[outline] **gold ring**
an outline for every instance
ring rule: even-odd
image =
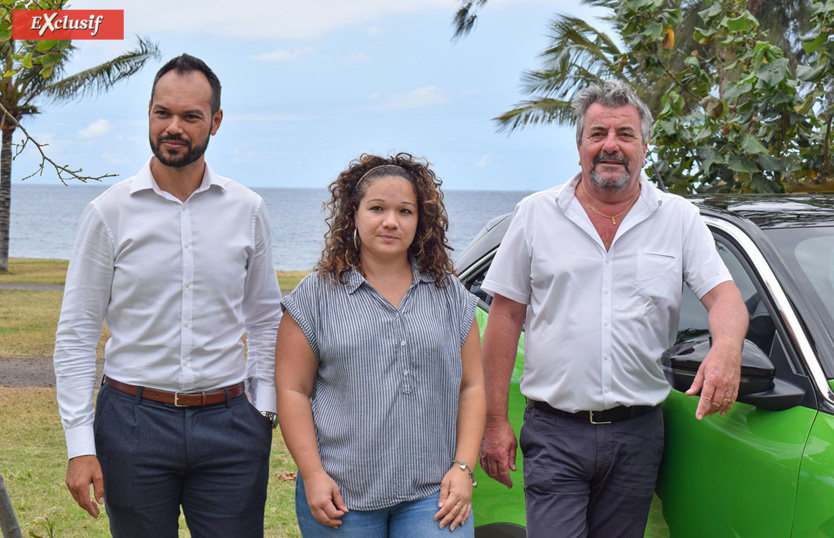
[[[733,403],[731,399],[725,398],[724,397],[724,402],[729,403]]]

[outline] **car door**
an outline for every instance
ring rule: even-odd
[[[792,396],[794,403],[788,409],[768,409],[785,405],[738,403],[724,416],[709,416],[698,422],[695,417],[698,399],[673,390],[663,406],[666,428],[666,448],[656,491],[662,502],[662,512],[671,535],[677,537],[731,536],[748,537],[788,537],[792,535],[801,463],[807,440],[818,413],[814,389],[797,354],[791,332],[785,322],[785,304],[777,301],[782,290],[755,244],[741,231],[716,219],[706,219],[716,239],[716,245],[747,305],[750,321],[747,339],[766,353],[774,367],[776,384]],[[707,313],[696,297],[686,287],[679,325],[679,340],[707,338]]]

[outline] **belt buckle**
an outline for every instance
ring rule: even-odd
[[[599,425],[611,424],[611,421],[595,421],[594,416],[594,411],[589,411],[590,424]]]
[[[175,391],[174,396],[174,401],[173,403],[175,407],[186,407],[189,405],[183,404],[179,404],[178,398],[181,393]],[[183,393],[182,394],[182,395],[186,396],[189,394]]]

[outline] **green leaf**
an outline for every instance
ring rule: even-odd
[[[827,42],[828,34],[819,31],[815,36],[812,34],[800,37],[801,44],[805,53],[810,55],[818,50],[823,45]]]
[[[769,155],[769,150],[764,146],[754,137],[750,135],[744,135],[742,139],[741,146],[742,150],[748,154],[765,155]]]
[[[759,170],[758,166],[751,160],[745,157],[737,155],[730,155],[727,162],[731,169],[737,172],[753,174]]]
[[[39,40],[36,45],[35,50],[39,52],[44,52],[50,50],[58,44],[58,40]]]
[[[45,67],[50,67],[54,66],[62,60],[63,56],[61,53],[50,53],[38,57],[39,63]]]
[[[768,64],[763,64],[759,69],[757,73],[759,78],[759,83],[756,85],[760,88],[763,83],[770,87],[776,86],[784,80],[787,76],[789,60],[786,58],[780,58]]]
[[[809,93],[805,98],[803,103],[797,107],[795,107],[795,111],[799,114],[803,115],[807,115],[811,111],[815,101],[816,97],[814,93]]]
[[[723,155],[713,147],[704,145],[697,148],[697,153],[701,161],[701,170],[705,176],[709,176],[711,167],[715,164],[724,164],[725,162]]]
[[[17,74],[20,70],[20,68],[16,68],[18,69],[10,69],[3,73],[3,78],[8,78],[13,76]]]
[[[12,37],[13,30],[11,24],[6,27],[4,25],[0,30],[0,42],[4,42],[9,41]]]
[[[700,67],[700,64],[698,59],[697,56],[690,55],[684,60],[684,64],[693,67]]]
[[[659,22],[655,22],[650,24],[646,30],[640,33],[653,40],[659,39],[663,31],[663,25]]]
[[[32,54],[33,54],[30,50],[23,58],[21,64],[27,69],[33,69]]]
[[[747,33],[749,30],[757,25],[750,17],[749,13],[746,12],[737,18],[728,18],[726,21],[726,25],[731,32],[736,32]]]
[[[829,65],[818,65],[813,67],[798,65],[796,69],[796,77],[805,82],[815,82],[819,80],[823,77],[828,69]]]
[[[707,9],[698,12],[699,16],[705,21],[709,18],[719,15],[721,12],[722,6],[720,2],[717,2]]]
[[[54,66],[49,66],[43,68],[40,73],[42,78],[47,79],[51,76],[54,68]]]
[[[781,186],[775,182],[766,178],[766,177],[761,174],[755,174],[752,179],[754,185],[758,193],[778,193],[782,192]]]
[[[740,83],[734,82],[729,82],[725,88],[724,97],[727,102],[732,101],[743,95],[750,93],[753,89],[752,83],[746,82]]]
[[[663,131],[666,135],[670,136],[674,136],[677,132],[677,124],[674,118],[665,118],[660,120],[656,123]]]
[[[762,170],[776,171],[780,172],[784,171],[784,166],[781,160],[769,154],[765,155],[760,155],[756,157],[756,161],[759,165]]]

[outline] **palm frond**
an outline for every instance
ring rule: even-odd
[[[573,117],[570,105],[570,101],[546,98],[521,101],[511,110],[493,119],[499,126],[498,130],[510,133],[514,130],[528,126],[542,124],[569,124],[573,122]]]
[[[107,62],[51,83],[42,89],[41,95],[55,102],[70,101],[109,90],[115,84],[139,71],[148,59],[161,57],[158,45],[145,38],[140,37],[137,48],[127,52]]]
[[[452,39],[454,41],[469,34],[474,27],[477,17],[476,11],[484,6],[488,0],[461,0],[461,6],[458,10],[453,18],[452,24],[454,28]]]

